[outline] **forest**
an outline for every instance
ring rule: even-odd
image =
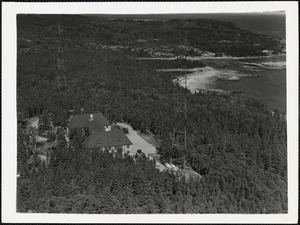
[[[264,55],[263,50],[269,50],[274,52],[274,54],[282,53],[286,45],[279,39],[260,34],[256,34],[236,27],[234,23],[203,19],[174,19],[167,21],[131,22],[119,20],[114,21],[110,21],[105,18],[94,16],[62,15],[57,16],[53,15],[25,15],[19,14],[17,23],[19,35],[18,46],[21,48],[30,48],[32,47],[51,50],[57,37],[57,27],[58,21],[63,26],[62,39],[65,40],[65,49],[77,47],[82,48],[87,44],[91,43],[115,46],[126,46],[135,47],[152,48],[161,50],[163,46],[168,46],[173,49],[184,44],[184,40],[186,33],[188,36],[186,45],[205,51],[216,53],[223,53],[229,56],[251,56]],[[49,26],[40,26],[40,24],[49,24]],[[193,55],[193,50],[188,53]],[[28,38],[31,42],[26,41]]]
[[[75,133],[72,138],[71,145],[67,145],[63,136],[59,134],[55,138],[58,144],[52,151],[50,163],[46,166],[31,149],[34,144],[26,130],[26,124],[18,123],[17,152],[17,161],[18,171],[21,175],[17,181],[17,212],[60,213],[116,213],[120,214],[137,213],[287,213],[287,133],[286,122],[277,110],[273,116],[268,107],[258,101],[244,96],[233,96],[193,94],[171,81],[177,75],[157,73],[156,68],[175,68],[186,64],[188,68],[205,66],[201,62],[187,63],[183,58],[173,63],[162,61],[137,61],[135,56],[106,49],[93,50],[81,47],[80,43],[84,43],[94,38],[103,38],[104,30],[114,28],[88,17],[78,16],[18,15],[18,50],[22,47],[23,38],[32,40],[25,43],[39,42],[40,46],[36,51],[18,51],[17,59],[17,101],[18,121],[38,115],[45,125],[49,122],[50,115],[54,125],[65,127],[71,109],[78,113],[82,107],[87,113],[100,111],[111,121],[122,121],[132,125],[134,129],[144,132],[152,132],[160,142],[160,146],[157,150],[164,161],[185,155],[189,165],[203,177],[201,181],[191,180],[187,182],[168,172],[162,173],[155,169],[154,162],[142,157],[135,161],[129,156],[122,157],[118,155],[114,157],[108,152],[89,151],[81,145],[85,138]],[[186,153],[171,146],[170,132],[175,128],[181,129],[185,120],[173,111],[177,101],[183,97],[185,92],[187,97],[187,122],[188,144]],[[65,61],[66,88],[57,88],[55,77],[57,76],[57,44],[54,39],[58,20],[68,28],[64,32],[72,41],[65,40],[63,56]],[[47,44],[43,44],[44,37],[53,37]],[[133,32],[128,24],[128,31],[124,32],[125,37]],[[176,24],[177,20],[166,23]]]

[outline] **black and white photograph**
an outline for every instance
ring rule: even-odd
[[[2,190],[6,222],[52,222],[51,217],[57,222],[143,222],[201,223],[206,222],[298,222],[298,18],[298,2],[189,2],[173,2],[49,3],[43,3],[5,3],[2,18],[2,63],[2,138],[4,142],[2,151],[2,171],[5,175]]]

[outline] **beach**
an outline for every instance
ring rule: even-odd
[[[212,67],[206,66],[208,67],[189,69],[195,72],[185,74],[187,75],[186,76],[186,84],[188,89],[193,93],[194,93],[200,89],[211,89],[211,87],[214,83],[215,81],[219,80],[236,81],[240,79],[240,77],[249,76],[248,74],[240,74],[236,71],[232,70],[218,69]],[[177,83],[182,86],[185,86],[185,76],[181,76],[173,80],[174,83]]]
[[[284,55],[277,55],[279,56],[254,58],[226,59],[207,59],[202,62],[207,66],[200,68],[193,68],[185,69],[181,68],[177,69],[161,69],[156,71],[165,73],[176,72],[187,72],[184,76],[179,76],[173,80],[173,84],[178,84],[183,87],[185,86],[185,75],[187,88],[193,93],[197,92],[200,90],[221,91],[242,91],[246,96],[257,99],[268,105],[272,108],[277,108],[281,111],[286,111],[286,60]]]
[[[217,80],[217,83],[225,83],[234,81],[238,81],[244,78],[249,77],[249,79],[266,74],[270,71],[280,70],[281,71],[285,71],[286,65],[285,59],[279,56],[275,57],[246,59],[242,58],[238,60],[234,59],[225,59],[225,58],[217,60],[207,60],[203,61],[206,65],[206,67],[199,68],[179,69],[161,69],[156,71],[161,72],[172,72],[185,71],[187,80],[186,83],[188,89],[193,93],[200,89],[216,89],[215,85]],[[182,86],[185,86],[185,76],[180,76],[172,81],[175,83],[177,83]],[[217,89],[222,89],[220,84]]]
[[[213,67],[206,67],[199,69],[191,73],[186,74],[187,81],[187,88],[193,93],[199,89],[208,89],[210,84],[211,84],[215,81],[215,77],[218,73],[218,71],[217,70],[212,68]],[[178,83],[179,85],[184,86],[185,84],[185,78],[186,77],[182,76],[175,79],[173,81],[174,83]]]

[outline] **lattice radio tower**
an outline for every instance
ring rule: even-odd
[[[183,114],[184,116],[184,127],[183,131],[176,131],[176,129],[174,127],[172,138],[172,148],[177,147],[181,148],[184,152],[184,156],[180,158],[173,159],[171,158],[169,163],[181,161],[183,162],[183,166],[185,177],[186,175],[186,164],[187,144],[187,104],[186,100],[187,90],[187,80],[186,67],[185,65],[184,75],[184,79],[185,83],[184,88],[185,86],[184,95],[184,101],[182,102],[178,100],[175,108],[175,112],[178,113]],[[179,139],[177,138],[181,136],[182,137],[183,135],[184,139],[184,143],[180,143]],[[185,39],[184,46],[185,48],[187,45],[187,32],[185,35]],[[185,56],[187,56],[186,52],[184,50]]]
[[[62,51],[60,36],[62,31],[59,21],[58,24],[58,37],[57,41],[58,45],[57,52],[58,50],[57,68],[58,72],[57,77],[57,86],[58,88],[62,88],[67,86],[66,82],[65,69],[63,55],[63,49]]]

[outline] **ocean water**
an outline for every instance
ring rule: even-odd
[[[285,56],[280,56],[278,57],[271,57],[266,59],[238,60],[234,62],[228,63],[231,66],[230,69],[236,71],[240,74],[246,74],[251,75],[246,77],[241,77],[239,81],[222,81],[218,80],[211,84],[209,88],[213,88],[231,91],[236,90],[243,91],[245,96],[257,99],[269,106],[272,109],[278,109],[283,112],[286,111],[286,81]],[[214,62],[216,68],[218,67]]]
[[[231,91],[236,90],[243,91],[245,96],[257,99],[266,104],[272,109],[276,109],[277,108],[281,111],[286,111],[286,75],[285,70],[273,70],[271,71],[264,71],[260,76],[256,77],[249,77],[241,78],[241,80],[237,82],[231,81],[225,82],[227,81],[216,81],[214,85],[211,86],[214,88]]]
[[[164,21],[172,19],[209,19],[230,22],[234,23],[238,27],[242,29],[248,30],[255,33],[258,33],[267,35],[282,39],[285,38],[285,29],[286,25],[285,18],[285,12],[259,12],[254,13],[197,13],[175,14],[148,14],[126,15],[125,14],[119,15],[96,15],[99,17],[103,16],[108,17],[136,18],[147,18]]]
[[[281,111],[286,111],[286,75],[287,77],[285,66],[286,60],[285,56],[275,56],[268,58],[248,59],[240,60],[233,62],[220,61],[218,66],[214,63],[215,68],[225,67],[225,69],[230,69],[241,74],[257,75],[257,77],[250,76],[248,77],[243,77],[238,81],[215,81],[211,87],[213,88],[232,91],[233,90],[239,90],[244,92],[244,95],[257,99],[266,104],[272,109],[278,108]],[[201,18],[214,19],[224,21],[232,22],[242,29],[271,36],[278,38],[285,39],[286,29],[285,12],[272,12],[270,13],[253,13],[231,14],[204,14],[200,16]]]
[[[252,59],[232,60],[225,59],[203,60],[204,63],[208,66],[226,74],[232,72],[233,74],[252,75],[248,77],[241,77],[239,81],[223,81],[217,80],[210,84],[208,88],[212,88],[226,90],[239,90],[244,92],[244,95],[257,99],[263,102],[273,109],[277,108],[281,111],[286,111],[286,75],[287,77],[285,66],[286,58],[281,56],[277,57]],[[286,17],[285,12],[263,12],[261,13],[208,13],[186,14],[164,14],[134,15],[135,18],[150,18],[158,20],[169,20],[174,18],[183,19],[195,19],[199,18],[233,22],[237,27],[254,32],[271,36],[282,39],[285,39],[286,35]],[[134,17],[131,15],[114,15],[114,17]]]
[[[285,12],[269,12],[267,13],[221,13],[199,14],[199,18],[219,20],[222,21],[226,21],[234,23],[238,27],[242,29],[251,31],[251,32],[263,34],[278,38],[285,39],[286,29]]]

